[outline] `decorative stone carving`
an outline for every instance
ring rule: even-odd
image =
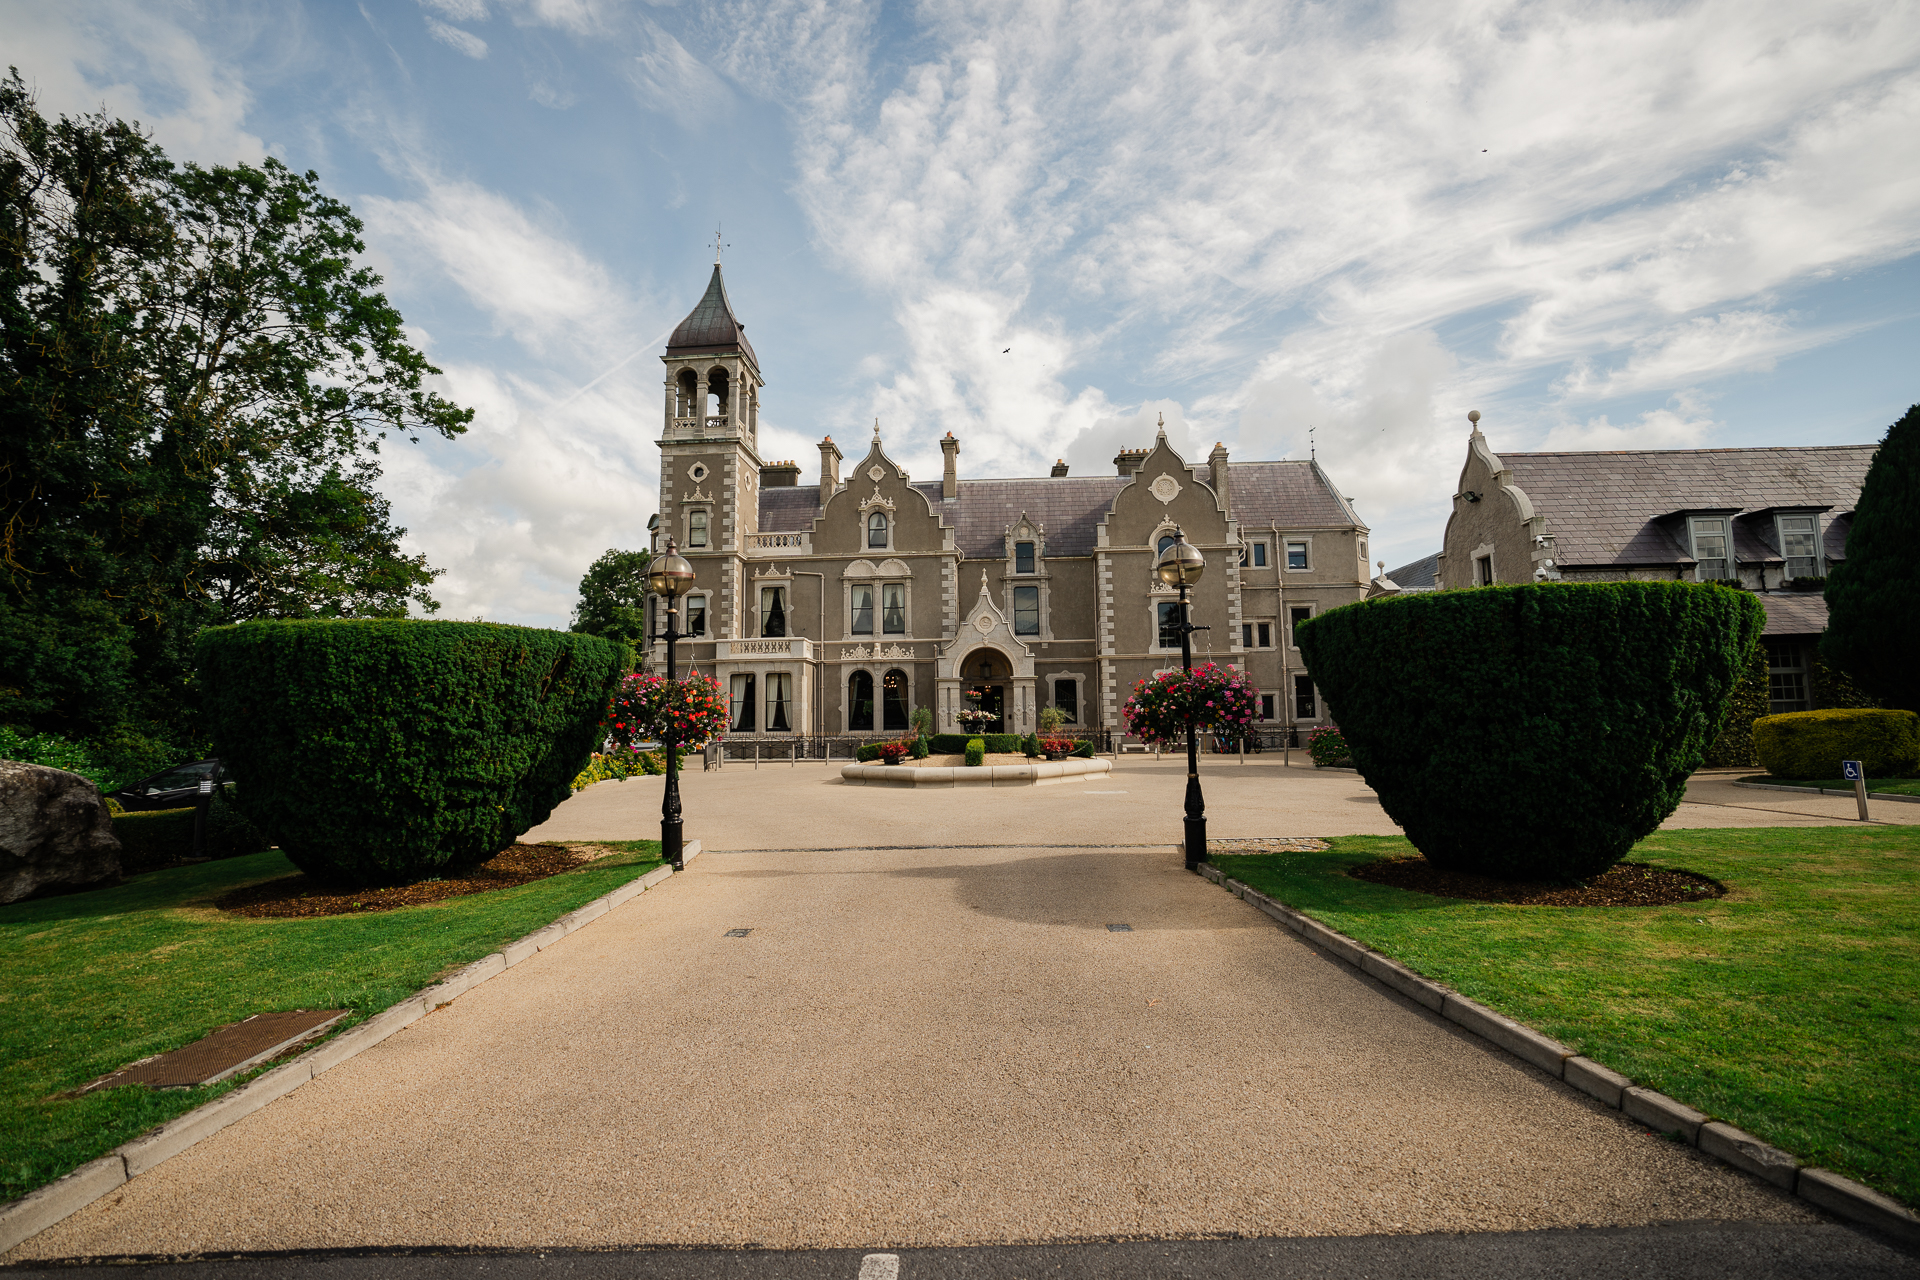
[[[876,657],[885,660],[912,660],[914,656],[913,650],[908,646],[896,644],[887,646],[876,651]]]
[[[1149,491],[1164,504],[1169,503],[1182,491],[1182,485],[1169,474],[1163,472],[1149,485]]]
[[[984,635],[993,631],[997,624],[995,617],[990,613],[984,611],[973,619],[973,626]]]
[[[880,465],[876,464],[868,469],[867,474],[869,479],[877,485],[885,477],[885,470]]]
[[[888,511],[894,511],[896,503],[880,494],[877,484],[872,495],[861,502],[859,510],[864,513],[876,508],[883,508]]]
[[[110,814],[95,785],[79,775],[50,767],[0,760],[0,903],[15,902],[47,888],[77,889],[101,882],[117,880],[121,872],[120,844],[113,832]]]
[[[697,483],[694,489],[685,501],[692,502],[710,502],[713,500],[712,495],[702,492]]]
[[[697,484],[709,475],[709,470],[703,462],[696,461],[688,470],[689,477]]]

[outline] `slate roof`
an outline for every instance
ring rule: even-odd
[[[1834,518],[1853,509],[1876,445],[1779,448],[1541,453],[1502,453],[1498,455],[1556,538],[1556,560],[1563,565],[1638,565],[1692,563],[1677,521],[1660,519],[1682,510],[1719,508],[1750,513],[1778,507],[1828,507],[1826,550],[1830,559],[1844,558],[1844,522]],[[1743,522],[1735,523],[1735,558],[1752,563],[1773,555]]]
[[[1386,578],[1404,590],[1434,589],[1438,586],[1437,578],[1439,551],[1386,573]]]
[[[1825,630],[1828,612],[1823,593],[1816,591],[1760,592],[1759,598],[1766,610],[1767,620],[1762,634],[1769,636],[1788,636],[1817,635]]]
[[[1117,475],[1081,477],[961,480],[955,502],[944,504],[939,480],[912,484],[955,530],[955,543],[964,556],[975,559],[1003,558],[1005,529],[1024,515],[1045,529],[1048,555],[1082,556],[1094,553],[1097,527],[1129,479]],[[1359,523],[1314,463],[1302,462],[1229,463],[1234,511],[1243,526],[1297,528]],[[759,495],[760,529],[765,532],[809,531],[818,512],[818,486],[762,488]]]
[[[725,288],[720,265],[716,262],[705,294],[669,337],[666,349],[667,356],[743,351],[757,366],[757,357],[744,335],[744,327],[733,314]]]

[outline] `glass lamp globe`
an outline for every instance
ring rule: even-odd
[[[676,599],[690,588],[695,578],[695,570],[688,561],[677,553],[675,542],[669,541],[666,554],[653,561],[648,570],[648,585],[655,594]]]
[[[1205,569],[1204,556],[1184,539],[1184,534],[1176,530],[1177,541],[1160,554],[1156,566],[1156,572],[1162,582],[1175,587],[1193,585],[1201,579]]]

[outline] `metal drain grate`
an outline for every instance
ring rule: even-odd
[[[85,1087],[81,1092],[132,1084],[143,1084],[156,1088],[180,1088],[217,1082],[266,1061],[324,1031],[346,1016],[347,1010],[294,1010],[259,1014],[217,1030],[188,1046],[129,1065]]]
[[[752,928],[734,928],[726,931],[723,936],[730,937],[745,937],[751,934]]]
[[[1130,924],[1120,923],[1110,923],[1105,926],[1109,932],[1132,932],[1133,928]]]

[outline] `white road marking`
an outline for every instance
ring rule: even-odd
[[[857,1280],[898,1280],[899,1270],[899,1256],[894,1254],[876,1253],[866,1255],[862,1261]]]

